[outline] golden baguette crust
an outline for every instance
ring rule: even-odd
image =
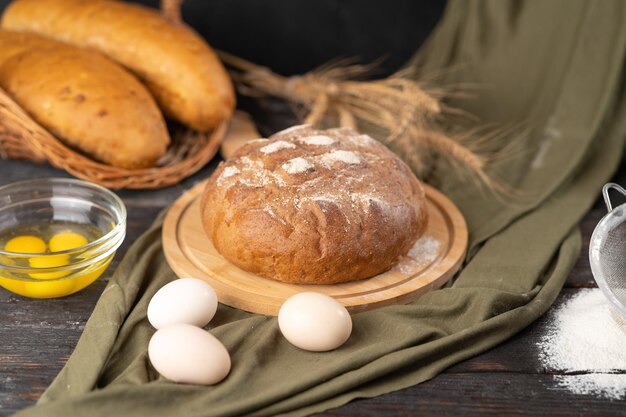
[[[174,25],[163,18],[157,11],[140,5],[108,0],[18,0],[10,4],[2,18],[2,27],[19,31],[30,31],[80,46],[96,49],[130,69],[144,81],[166,114],[197,130],[204,131],[209,130],[230,117],[234,109],[235,99],[232,84],[226,71],[214,52],[199,35],[186,25]]]
[[[161,113],[150,93],[133,75],[101,54],[31,34],[0,30],[0,86],[28,113],[39,123],[70,145],[101,161],[114,166],[131,169],[150,167],[165,153],[170,141],[166,125]]]
[[[229,261],[243,269],[261,276],[285,282],[308,284],[330,284],[370,277],[389,269],[399,257],[405,255],[424,231],[427,223],[427,210],[423,188],[408,167],[394,154],[378,142],[351,129],[317,130],[301,125],[279,133],[266,140],[259,140],[242,146],[229,160],[218,167],[207,183],[201,202],[201,213],[204,229],[218,251]]]

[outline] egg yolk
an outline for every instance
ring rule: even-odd
[[[109,264],[111,257],[95,265],[95,269],[85,274],[70,277],[71,271],[65,271],[43,272],[49,268],[63,267],[70,264],[70,255],[54,253],[74,249],[89,243],[87,237],[75,232],[65,231],[56,234],[49,240],[48,244],[42,239],[36,236],[24,235],[13,238],[5,244],[4,250],[9,252],[25,253],[35,255],[28,259],[28,264],[33,270],[29,271],[28,275],[36,280],[24,281],[4,277],[0,277],[0,286],[19,294],[37,298],[45,298],[65,296],[86,287],[101,275]],[[32,271],[42,268],[41,272]]]
[[[62,232],[55,235],[50,239],[49,243],[50,251],[52,252],[56,252],[74,249],[87,244],[88,240],[82,235],[78,233],[72,232]]]
[[[23,295],[34,298],[50,298],[68,295],[75,291],[75,280],[71,278],[67,279],[48,281],[47,280],[23,282]]]
[[[45,253],[47,248],[45,241],[38,237],[34,236],[23,235],[25,236],[19,236],[11,239],[5,244],[4,250],[8,252],[12,252],[34,254]]]
[[[69,263],[69,257],[66,255],[43,255],[45,256],[40,256],[29,259],[29,263],[32,268],[51,268],[64,266]],[[55,272],[29,273],[30,276],[37,279],[54,279],[63,277],[68,275],[71,271],[59,271]]]

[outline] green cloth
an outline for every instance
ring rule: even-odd
[[[223,342],[231,354],[233,366],[230,375],[222,383],[209,387],[178,385],[159,378],[149,364],[146,345],[153,331],[146,318],[146,306],[153,293],[174,277],[163,256],[160,237],[160,218],[130,249],[104,291],[69,362],[34,407],[21,412],[19,416],[133,416],[286,415],[299,416],[341,405],[355,398],[375,396],[425,381],[453,364],[490,349],[526,327],[547,310],[557,296],[580,251],[581,241],[576,225],[594,201],[602,184],[610,178],[621,158],[626,127],[626,101],[622,81],[626,44],[626,3],[620,1],[555,0],[551,1],[451,0],[442,21],[412,62],[425,76],[439,71],[447,83],[473,82],[485,87],[474,99],[462,105],[488,123],[524,123],[527,128],[518,140],[524,149],[501,171],[527,196],[523,204],[505,204],[468,185],[440,181],[446,193],[454,199],[468,219],[472,246],[465,266],[452,285],[426,294],[410,305],[389,307],[353,315],[354,331],[346,345],[329,353],[309,353],[293,347],[281,337],[275,318],[251,314],[220,305],[216,317],[207,329]]]

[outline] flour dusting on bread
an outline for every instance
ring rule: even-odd
[[[336,162],[342,162],[348,164],[360,164],[361,160],[358,154],[354,152],[350,151],[340,150],[336,150],[322,156],[321,159],[322,164],[328,166],[332,166]]]
[[[262,160],[258,159],[253,159],[245,156],[240,159],[241,164],[234,166],[225,166],[217,181],[218,186],[222,186],[226,185],[228,188],[232,186],[234,181],[252,187],[262,187],[271,184],[282,187],[285,183],[280,174],[266,169]],[[234,168],[240,176],[232,174],[234,170],[225,173],[230,168]]]
[[[284,135],[288,134],[301,130],[306,129],[312,127],[308,124],[302,124],[304,125],[299,125],[293,126],[289,128],[283,130],[277,133],[277,135]]]
[[[237,167],[233,166],[230,166],[225,168],[221,176],[222,179],[228,178],[239,173],[240,173],[240,171]]]
[[[306,159],[301,157],[297,157],[288,161],[282,165],[283,169],[290,174],[296,174],[308,171],[309,170],[314,169],[314,165]]]
[[[406,255],[426,227],[427,213],[423,188],[408,167],[394,154],[378,142],[350,129],[317,130],[307,126],[280,132],[266,141],[249,143],[237,150],[228,161],[220,165],[209,181],[202,200],[203,225],[217,250],[232,263],[255,274],[287,282],[320,284],[342,282],[373,276],[392,267],[399,257]]]
[[[320,146],[325,146],[333,144],[335,140],[328,136],[324,135],[313,135],[315,136],[304,137],[297,139],[304,144]]]
[[[283,149],[292,149],[296,146],[292,143],[284,141],[277,141],[269,144],[261,148],[260,151],[265,154],[270,154],[279,151]]]

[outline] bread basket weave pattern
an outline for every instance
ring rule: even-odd
[[[172,144],[166,155],[160,159],[155,167],[143,169],[132,170],[110,166],[91,159],[67,146],[35,121],[0,88],[0,157],[4,158],[29,160],[38,163],[47,162],[79,178],[85,179],[113,189],[153,189],[162,188],[175,184],[199,170],[214,157],[226,132],[228,122],[224,122],[212,131],[204,133],[182,128],[172,134]],[[165,16],[176,23],[180,21],[180,0],[162,0],[161,7]]]

